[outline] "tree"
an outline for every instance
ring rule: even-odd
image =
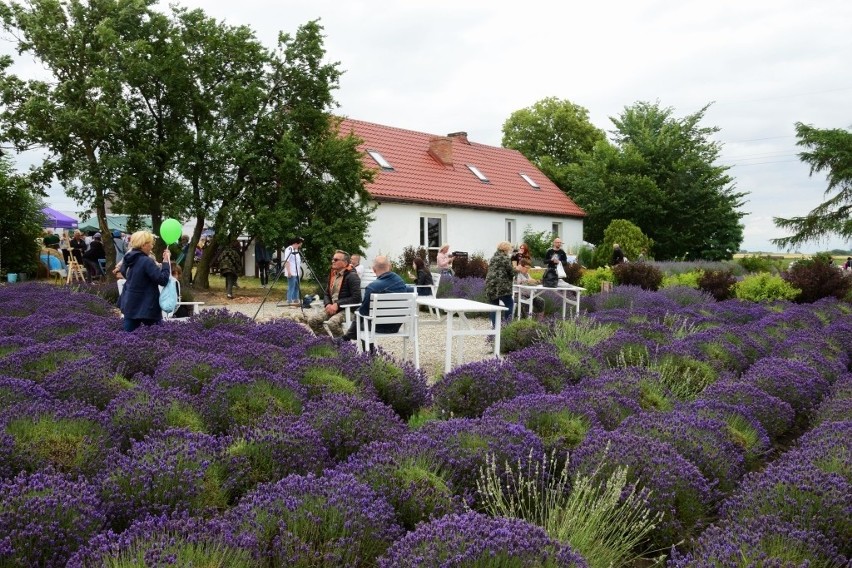
[[[681,258],[716,260],[731,258],[742,242],[741,208],[744,194],[735,191],[726,167],[713,164],[720,154],[720,144],[708,139],[719,128],[699,126],[708,106],[679,120],[672,116],[672,109],[641,101],[626,109],[619,118],[611,118],[617,129],[613,132],[613,145],[600,141],[580,165],[567,170],[572,199],[588,213],[583,236],[590,242],[600,242],[605,229],[613,219],[626,219],[638,226],[655,242],[655,257],[662,260]]]
[[[38,243],[41,236],[43,215],[41,209],[43,205],[40,196],[36,190],[31,178],[14,172],[11,161],[3,155],[0,159],[0,211],[4,212],[0,217],[0,273],[31,271],[37,267],[39,247]]]
[[[629,260],[634,261],[643,253],[647,256],[653,245],[653,241],[644,234],[639,227],[629,221],[622,219],[614,219],[605,230],[603,240],[595,250],[595,266],[607,266],[611,260],[614,244],[618,244],[624,254]]]
[[[818,129],[810,125],[796,123],[797,144],[809,150],[799,154],[800,159],[810,165],[810,175],[823,171],[827,172],[828,186],[823,195],[829,198],[812,210],[805,217],[781,218],[773,218],[776,227],[795,231],[791,236],[771,240],[774,244],[789,250],[804,243],[818,241],[831,235],[837,235],[848,240],[852,240],[852,131],[840,129]]]
[[[605,134],[589,122],[588,110],[567,100],[559,100],[553,96],[539,101],[530,107],[516,111],[504,122],[502,145],[519,151],[532,162],[564,191],[568,191],[566,175],[566,169],[573,164],[577,164],[599,142],[605,140]]]

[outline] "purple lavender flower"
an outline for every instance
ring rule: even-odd
[[[663,311],[673,312],[677,311],[679,307],[677,303],[659,292],[644,290],[638,286],[616,286],[610,293],[593,295],[589,296],[589,313],[603,312],[617,310],[635,310],[640,311],[646,308],[657,308]]]
[[[191,327],[207,330],[225,331],[239,335],[246,333],[248,329],[254,326],[254,321],[248,316],[238,312],[229,311],[225,308],[215,309],[203,310],[192,317],[189,323]]]
[[[804,362],[792,359],[777,357],[767,357],[759,360],[746,371],[742,378],[743,382],[754,385],[768,393],[779,398],[791,405],[797,415],[810,416],[828,391],[830,385],[816,369]]]
[[[521,566],[543,566],[579,568],[588,566],[583,558],[568,547],[550,538],[542,528],[517,519],[494,518],[473,512],[468,513],[448,515],[423,524],[395,543],[379,561],[379,568],[427,568],[437,566],[450,568],[459,567]]]
[[[697,305],[712,304],[716,301],[712,294],[706,291],[692,288],[685,286],[678,285],[663,288],[659,290],[659,294],[669,300],[674,302],[680,307]]]
[[[355,355],[350,358],[347,375],[360,385],[371,385],[379,400],[394,409],[402,420],[407,420],[421,408],[431,403],[431,394],[428,387],[425,371],[415,368],[411,362],[397,360],[383,353],[375,355],[365,354]]]
[[[300,414],[307,399],[306,389],[296,381],[286,376],[236,370],[222,373],[216,377],[204,388],[199,396],[206,424],[213,433],[226,433],[236,426],[249,426],[263,420],[268,416]]]
[[[258,484],[277,481],[291,474],[321,473],[324,469],[333,465],[331,459],[322,439],[317,431],[306,423],[291,416],[271,415],[255,425],[236,429],[225,450],[225,486],[231,498],[241,496]]]
[[[656,344],[643,337],[633,329],[619,329],[615,334],[592,347],[589,351],[588,364],[595,364],[599,369],[628,365],[643,365],[649,358],[651,353],[655,352]]]
[[[681,540],[694,535],[711,512],[716,496],[715,492],[696,466],[678,453],[670,444],[622,431],[604,433],[597,431],[583,442],[572,456],[573,474],[596,475],[601,481],[608,477],[615,466],[628,466],[628,480],[648,492],[647,503],[652,513],[662,513],[663,519],[650,536],[654,548],[667,549]]]
[[[163,360],[171,354],[171,346],[155,334],[155,330],[150,331],[144,326],[134,333],[132,343],[128,343],[128,336],[124,334],[117,334],[110,339],[99,344],[99,351],[111,360],[116,369],[120,369],[125,375],[132,377],[138,374],[153,376]],[[153,328],[162,326],[149,326]]]
[[[451,513],[466,511],[465,503],[454,490],[450,472],[440,463],[440,443],[419,433],[412,433],[402,438],[386,441],[374,442],[362,448],[346,462],[338,466],[338,471],[351,474],[374,489],[392,505],[399,521],[406,529],[411,530],[420,522]]]
[[[629,416],[643,412],[638,402],[630,397],[621,394],[613,390],[590,387],[570,386],[563,390],[561,396],[566,398],[573,407],[584,406],[595,413],[599,421],[606,430],[614,430],[623,420]]]
[[[41,383],[46,376],[56,371],[64,365],[73,361],[90,355],[90,351],[84,346],[78,345],[69,345],[61,347],[51,344],[38,344],[23,348],[0,359],[0,374],[15,378],[32,380]]]
[[[372,382],[359,382],[358,373],[353,373],[348,367],[348,361],[336,358],[319,358],[303,357],[301,358],[291,359],[283,373],[299,382],[307,389],[308,397],[312,399],[317,398],[330,394],[347,394],[373,400],[379,400]]]
[[[109,429],[117,447],[122,451],[129,449],[132,441],[141,441],[150,432],[167,430],[171,428],[181,428],[192,431],[204,432],[206,427],[199,409],[200,405],[197,399],[180,390],[173,388],[167,389],[161,387],[149,378],[140,381],[134,388],[119,395],[111,402],[104,412],[109,424]]]
[[[522,425],[539,436],[548,451],[555,450],[561,455],[574,448],[582,442],[591,428],[603,428],[594,411],[576,398],[557,395],[524,395],[510,400],[499,402],[488,408],[482,416],[497,418]]]
[[[320,434],[332,458],[336,461],[342,461],[370,442],[395,439],[404,435],[408,430],[406,426],[390,407],[376,401],[362,399],[348,395],[328,395],[322,398],[308,403],[301,418],[304,422],[312,427]]]
[[[700,396],[700,400],[716,401],[743,406],[748,412],[758,420],[765,429],[772,440],[777,440],[792,428],[794,417],[794,412],[790,404],[749,383],[741,382],[720,381],[707,387]]]
[[[544,388],[534,376],[517,370],[510,362],[493,359],[485,360],[460,366],[445,375],[433,386],[432,391],[435,407],[442,412],[455,417],[475,418],[480,416],[493,403],[527,394],[544,394]]]
[[[580,377],[578,372],[574,369],[570,369],[560,358],[555,348],[549,344],[542,342],[508,354],[508,360],[520,371],[536,377],[548,393],[559,393],[570,384],[576,384]]]
[[[455,419],[444,421],[433,421],[425,423],[418,433],[426,436],[439,444],[438,462],[449,471],[454,488],[468,498],[476,498],[477,480],[481,470],[487,465],[486,456],[492,455],[500,476],[506,473],[505,466],[526,468],[531,463],[541,463],[544,455],[544,447],[541,441],[533,432],[518,424],[512,424],[496,418],[482,418],[480,419]]]
[[[714,400],[697,400],[684,408],[684,412],[691,412],[703,417],[723,422],[725,426],[725,433],[730,441],[739,447],[744,453],[746,467],[750,470],[758,467],[772,450],[772,443],[765,429],[758,420],[751,415],[746,406],[742,405],[736,405]]]
[[[795,525],[772,516],[760,516],[743,523],[726,523],[709,527],[700,535],[691,553],[682,553],[675,549],[667,566],[671,568],[717,568],[723,566],[799,567],[833,567],[848,566],[849,560],[841,555],[831,541],[817,531],[801,529]]]
[[[224,508],[228,500],[224,486],[223,471],[223,441],[209,435],[178,429],[172,429],[153,433],[140,442],[134,442],[127,454],[114,454],[108,464],[102,480],[103,498],[107,505],[108,515],[114,528],[124,528],[135,519],[147,514],[155,515],[180,511],[187,511],[194,514]]]
[[[75,551],[103,528],[105,521],[96,487],[84,479],[75,479],[66,475],[46,471],[31,474],[21,473],[14,478],[0,483],[0,563],[6,566],[30,566],[61,567]]]
[[[310,340],[314,337],[310,330],[303,325],[289,319],[276,319],[248,327],[245,333],[246,338],[253,341],[273,345],[277,347],[287,349],[301,344]]]
[[[806,463],[827,473],[841,475],[847,482],[852,483],[852,454],[849,450],[849,442],[852,438],[852,419],[841,422],[831,422],[816,427],[799,438],[796,446],[784,454],[774,463],[779,467],[784,467],[788,464]]]
[[[829,383],[833,383],[837,377],[847,371],[850,363],[850,356],[846,347],[835,342],[832,336],[826,334],[824,329],[819,327],[803,329],[791,334],[777,347],[776,356],[797,360],[807,364],[820,373]]]
[[[156,368],[152,376],[159,385],[165,388],[176,387],[190,394],[197,394],[201,392],[202,388],[217,376],[235,366],[234,362],[219,354],[187,349],[178,349],[165,357]]]
[[[322,477],[292,475],[274,484],[264,484],[245,496],[236,507],[227,513],[225,519],[243,541],[252,543],[258,557],[273,566],[371,566],[391,543],[402,535],[402,528],[394,522],[394,512],[390,505],[369,487],[348,474],[331,471]]]
[[[852,551],[852,484],[839,474],[826,472],[816,467],[811,463],[797,460],[787,460],[768,466],[765,470],[747,475],[736,492],[721,505],[720,512],[722,519],[745,524],[756,518],[767,515],[777,516],[780,520],[792,523],[800,529],[817,531],[828,537],[848,556]]]
[[[9,319],[10,321],[9,330],[11,333],[14,329],[13,323],[17,322],[17,318],[0,318],[0,359],[23,348],[37,344],[32,338],[20,336],[3,336],[3,330],[4,320]]]
[[[628,366],[605,370],[595,377],[588,378],[581,381],[580,386],[589,390],[610,390],[634,400],[644,410],[665,412],[671,410],[676,402],[675,397],[663,383],[659,373],[642,366]]]
[[[4,462],[14,474],[20,471],[34,472],[50,466],[63,473],[80,474],[91,474],[101,469],[105,457],[111,446],[108,431],[101,415],[94,408],[75,401],[61,402],[50,400],[38,400],[16,404],[0,412],[0,434],[5,440],[0,451],[0,462]]]
[[[619,427],[619,431],[629,432],[647,439],[653,439],[670,444],[680,454],[698,467],[707,480],[711,481],[719,490],[726,493],[732,490],[745,472],[744,450],[732,442],[727,434],[725,423],[715,419],[703,417],[687,408],[667,413],[663,419],[652,413],[643,413],[627,418]]]
[[[61,400],[75,399],[92,405],[100,410],[104,409],[112,399],[136,385],[104,355],[98,354],[67,363],[54,372],[45,377],[42,384],[52,395]]]
[[[0,376],[0,412],[3,409],[21,402],[44,400],[51,398],[51,396],[44,388],[33,381],[25,379],[20,379],[3,376]]]
[[[135,522],[125,531],[119,534],[109,531],[97,536],[68,561],[68,568],[87,568],[95,566],[110,566],[123,565],[135,562],[150,568],[162,568],[174,566],[226,566],[230,568],[255,568],[259,563],[252,555],[250,549],[243,546],[233,535],[228,525],[217,519],[208,520],[191,517],[183,513],[173,515],[147,516]]]

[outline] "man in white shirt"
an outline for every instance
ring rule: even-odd
[[[364,271],[364,267],[360,264],[361,256],[357,254],[353,254],[350,258],[350,264],[355,270],[359,277],[363,277]]]
[[[284,268],[288,283],[287,302],[291,307],[297,307],[301,306],[299,281],[301,274],[301,253],[300,251],[303,241],[302,237],[297,237],[292,240],[290,245],[285,249],[284,258]]]

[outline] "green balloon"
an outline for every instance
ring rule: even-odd
[[[166,244],[167,246],[178,242],[182,234],[182,226],[177,220],[170,218],[163,221],[160,228],[160,235]]]

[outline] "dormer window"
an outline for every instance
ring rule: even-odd
[[[485,183],[489,183],[489,180],[475,165],[467,164],[468,169],[481,181]]]
[[[367,150],[367,152],[383,170],[394,170],[393,166],[387,161],[381,153],[376,150]]]
[[[524,173],[520,173],[519,175],[532,187],[535,189],[540,189],[540,185],[536,182],[528,175]]]

